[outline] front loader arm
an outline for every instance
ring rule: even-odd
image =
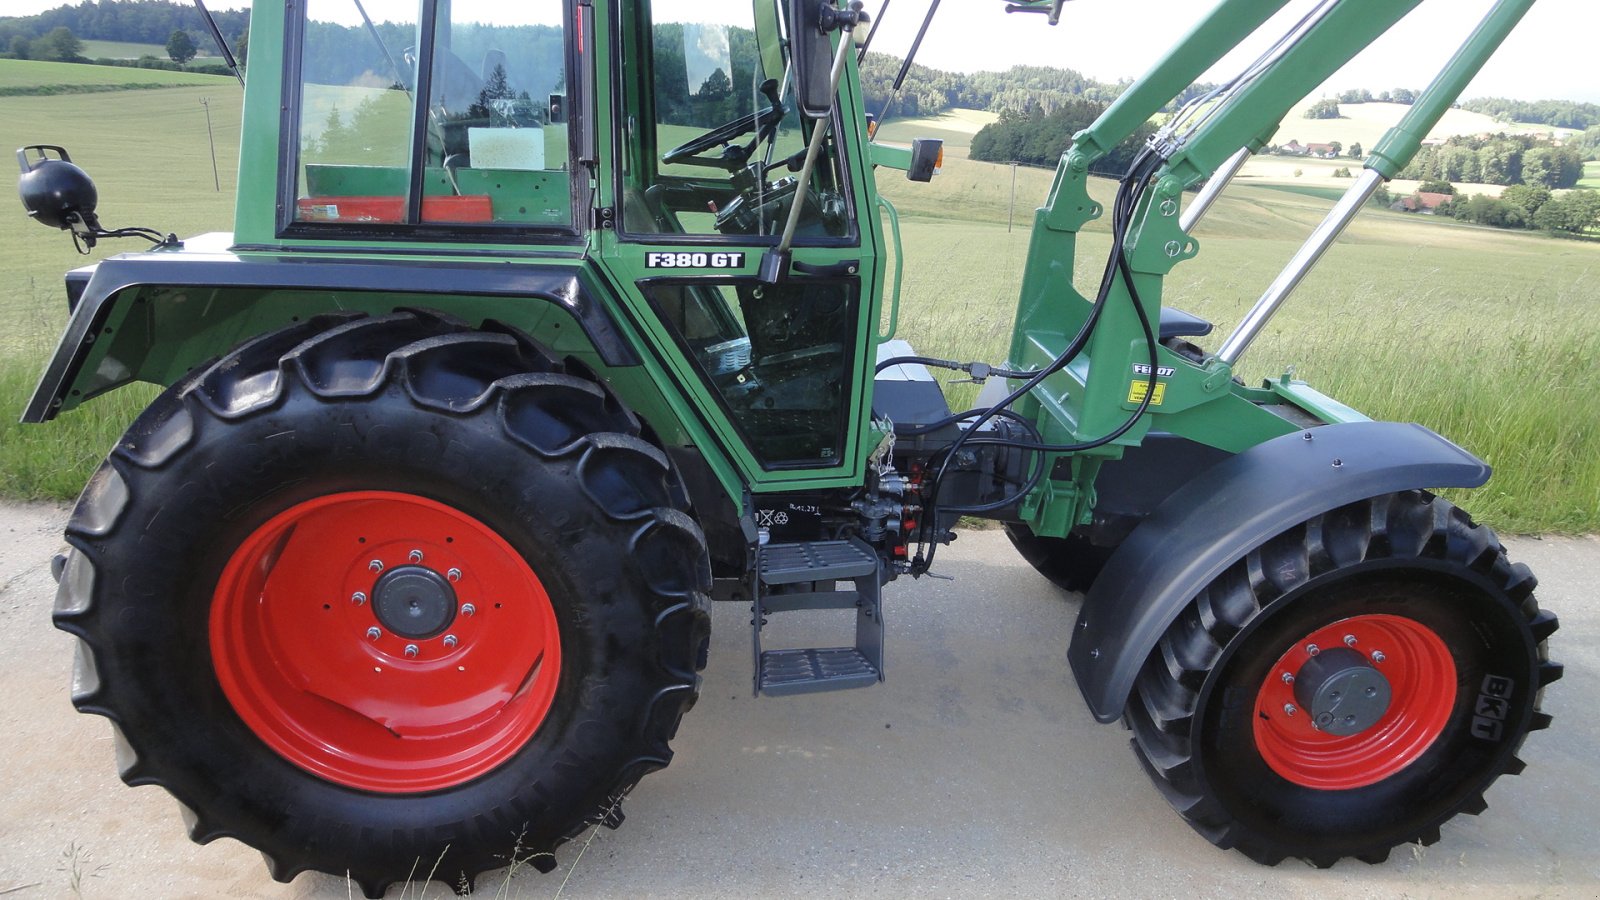
[[[1148,389],[1158,397],[1137,427],[1091,454],[1112,459],[1151,430],[1162,430],[1235,453],[1298,427],[1262,408],[1262,394],[1236,384],[1232,373],[1245,348],[1381,183],[1397,174],[1418,151],[1421,142],[1536,0],[1500,0],[1403,119],[1381,141],[1355,184],[1219,351],[1199,363],[1159,347],[1159,376],[1148,375],[1148,350],[1127,282],[1118,277],[1109,287],[1099,323],[1080,357],[1049,377],[1020,408],[1049,440],[1080,442],[1108,433],[1133,412]],[[1293,106],[1422,2],[1418,0],[1334,0],[1316,7],[1241,75],[1175,113],[1149,143],[1165,162],[1128,227],[1123,248],[1133,277],[1134,295],[1150,321],[1159,321],[1164,277],[1179,263],[1198,255],[1199,244],[1191,235],[1200,215],[1247,156],[1265,145]],[[1084,131],[1061,160],[1046,204],[1037,211],[1009,355],[1014,368],[1042,368],[1058,358],[1095,306],[1072,286],[1078,231],[1105,212],[1089,195],[1090,169],[1283,7],[1281,0],[1224,0],[1182,41]],[[1057,536],[1089,518],[1095,466],[1057,464],[1049,461],[1058,480],[1044,479],[1022,509],[1036,533]],[[1199,199],[1184,192],[1207,179],[1216,180]]]

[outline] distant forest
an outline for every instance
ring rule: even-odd
[[[190,31],[204,47],[210,47],[213,42],[201,16],[192,3],[175,3],[168,0],[104,0],[96,4],[85,0],[75,5],[66,5],[31,16],[0,17],[0,51],[9,48],[17,35],[27,39],[39,38],[57,27],[66,27],[80,39],[113,41],[165,45],[174,30]],[[212,14],[223,34],[232,41],[248,29],[249,12],[236,10],[212,10]]]

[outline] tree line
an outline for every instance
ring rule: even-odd
[[[1496,97],[1487,97],[1467,101],[1461,104],[1461,108],[1488,115],[1500,120],[1576,129],[1587,129],[1600,124],[1600,105],[1560,100],[1522,101]]]
[[[1583,176],[1584,155],[1575,142],[1559,145],[1535,136],[1498,134],[1491,136],[1459,136],[1450,138],[1442,145],[1423,148],[1399,177],[1410,179],[1509,185],[1525,184],[1556,189],[1573,188]]]
[[[1004,110],[997,121],[983,127],[972,139],[969,150],[970,159],[995,162],[1015,162],[1034,165],[1053,166],[1070,147],[1073,135],[1092,124],[1106,108],[1106,104],[1088,99],[1079,98],[1066,101],[1050,112],[1037,107],[1021,111]],[[1127,169],[1155,127],[1147,122],[1092,167],[1097,173],[1120,175]]]
[[[0,18],[0,49],[14,55],[19,39],[28,45],[64,28],[79,39],[116,41],[165,45],[177,30],[189,33],[194,40],[209,44],[211,39],[203,20],[194,6],[161,0],[103,0],[97,3],[84,1],[74,5],[65,5],[30,16]],[[213,10],[212,14],[223,34],[231,37],[243,34],[248,28],[249,12],[244,10]],[[49,55],[52,47],[41,53],[35,50],[32,58],[61,58]]]
[[[936,116],[952,109],[962,108],[1003,112],[1027,112],[1036,109],[1047,115],[1070,103],[1083,100],[1109,105],[1131,85],[1132,81],[1103,82],[1070,69],[1021,65],[1002,71],[968,73],[948,72],[913,63],[898,95],[893,92],[893,83],[904,61],[898,56],[869,52],[860,66],[862,89],[870,112],[877,114],[885,109],[889,118]],[[1214,86],[1202,83],[1191,86],[1173,102],[1175,107],[1209,90]]]
[[[1417,192],[1449,195],[1450,199],[1437,207],[1435,213],[1459,220],[1499,228],[1524,229],[1581,234],[1600,227],[1600,192],[1589,190],[1575,190],[1558,197],[1547,187],[1540,185],[1515,185],[1507,187],[1498,198],[1480,194],[1469,197],[1458,193],[1454,185],[1441,179],[1421,182]],[[1376,204],[1387,206],[1397,198],[1384,188],[1373,198]]]

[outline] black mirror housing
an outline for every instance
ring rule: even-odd
[[[828,35],[823,29],[825,12],[831,12],[831,0],[787,0],[785,7],[791,54],[791,63],[795,77],[797,106],[802,115],[816,120],[831,115],[834,99],[830,77],[833,58],[833,51]]]

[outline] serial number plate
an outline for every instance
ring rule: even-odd
[[[746,254],[742,252],[647,252],[645,260],[646,268],[700,268],[723,269],[743,268]]]

